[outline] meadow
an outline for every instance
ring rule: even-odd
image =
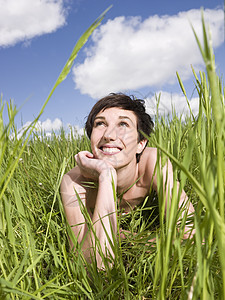
[[[160,116],[156,112],[154,132],[149,139],[149,145],[158,148],[159,157],[171,159],[174,170],[174,179],[179,179],[195,209],[195,215],[191,218],[185,214],[185,206],[178,210],[179,193],[173,193],[170,207],[166,219],[164,215],[165,200],[163,196],[163,187],[159,185],[157,197],[152,191],[144,202],[143,206],[133,211],[131,219],[127,220],[118,215],[118,227],[124,226],[128,231],[125,241],[114,236],[113,252],[115,257],[103,257],[106,269],[98,270],[95,260],[88,264],[84,261],[80,248],[71,232],[71,228],[67,225],[62,205],[59,188],[63,174],[75,165],[74,155],[82,150],[90,150],[90,144],[86,135],[79,136],[72,130],[68,133],[62,128],[60,132],[52,132],[51,136],[36,130],[35,126],[57,85],[65,79],[79,50],[92,32],[101,22],[102,15],[85,33],[78,42],[37,118],[33,122],[20,137],[14,121],[17,111],[16,107],[11,103],[1,103],[0,116],[0,271],[0,299],[205,299],[225,299],[225,216],[224,212],[225,164],[225,118],[224,87],[221,78],[215,73],[215,60],[203,19],[204,45],[200,44],[197,35],[196,39],[206,65],[206,72],[195,73],[193,68],[193,76],[199,99],[199,112],[196,117],[191,112],[184,118],[177,116],[175,110],[172,117]],[[185,223],[194,224],[195,234],[193,238],[183,240]],[[76,252],[70,252],[68,240],[70,235],[76,246]],[[186,97],[186,91],[181,79],[177,73],[178,83]],[[8,110],[8,122],[3,124],[3,110]],[[160,183],[159,161],[157,167],[158,178]],[[148,242],[154,237],[154,241]]]

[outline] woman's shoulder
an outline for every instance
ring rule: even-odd
[[[142,176],[143,174],[143,180],[146,181],[151,181],[154,176],[156,161],[157,163],[157,148],[147,147],[143,152],[140,158],[139,165],[139,172]]]
[[[76,181],[77,177],[81,175],[80,168],[77,166],[76,166],[73,168],[64,175],[64,177],[70,178],[70,179],[74,181],[75,179]]]
[[[146,147],[142,154],[140,158],[140,162],[145,164],[148,163],[155,164],[155,163],[157,160],[157,148],[150,147]]]
[[[77,166],[73,168],[63,176],[61,183],[60,188],[61,193],[70,193],[70,194],[74,193],[74,188],[82,188],[82,181],[83,177],[78,166]]]
[[[63,181],[79,183],[79,178],[81,174],[80,175],[80,170],[78,166],[76,166],[73,168],[65,174],[64,174],[62,182]]]

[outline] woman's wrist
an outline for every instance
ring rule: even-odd
[[[112,167],[110,168],[108,168],[101,171],[99,175],[99,182],[109,181],[112,182],[112,179],[113,181],[116,186],[117,180],[117,175],[116,170]]]

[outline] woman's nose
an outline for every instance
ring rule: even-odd
[[[104,138],[107,140],[116,140],[117,138],[117,133],[116,128],[115,126],[111,127],[109,127],[111,126],[107,127],[104,133]]]

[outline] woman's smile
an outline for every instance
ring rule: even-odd
[[[121,148],[111,145],[103,145],[105,146],[101,146],[100,149],[104,155],[114,155],[119,153],[123,150]]]
[[[130,111],[115,107],[109,108],[99,112],[96,116],[94,122],[91,138],[91,146],[94,156],[99,159],[109,159],[109,161],[116,169],[129,164],[131,161],[135,163],[136,161],[136,155],[138,147],[138,141],[137,120],[136,115],[131,111]]]

